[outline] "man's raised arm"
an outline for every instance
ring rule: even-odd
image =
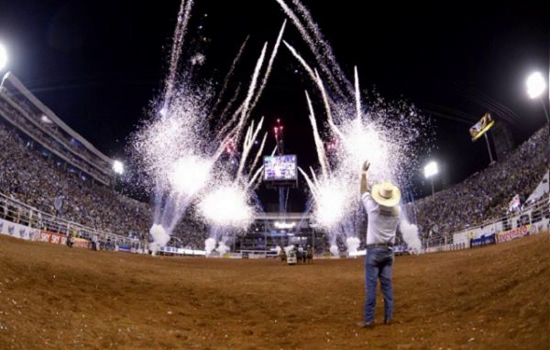
[[[365,161],[363,165],[361,179],[360,194],[362,195],[367,192],[367,173],[370,166],[370,163],[367,161]]]

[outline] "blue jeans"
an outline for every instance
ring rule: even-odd
[[[373,322],[374,318],[376,301],[376,289],[378,277],[380,278],[381,290],[384,300],[384,312],[386,321],[391,320],[393,315],[393,308],[392,271],[393,262],[394,258],[392,249],[382,247],[369,249],[367,251],[365,262],[365,273],[366,299],[364,307],[364,318],[365,322]]]

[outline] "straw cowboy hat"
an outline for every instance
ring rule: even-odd
[[[373,186],[371,193],[373,200],[380,205],[387,207],[392,207],[396,206],[399,202],[401,198],[401,193],[398,187],[394,185],[389,181],[383,181],[385,182],[378,183]]]

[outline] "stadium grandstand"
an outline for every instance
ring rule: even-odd
[[[113,160],[106,156],[63,122],[31,93],[24,86],[12,73],[5,81],[0,93],[0,134],[2,139],[1,148],[0,187],[4,204],[3,213],[17,221],[28,219],[32,212],[36,213],[33,223],[42,228],[46,223],[35,221],[49,216],[88,227],[99,232],[130,236],[142,232],[148,224],[149,210],[147,205],[116,193],[110,187],[114,177],[112,166]],[[46,228],[53,229],[52,220],[49,220]],[[7,213],[11,207],[16,212]]]
[[[30,146],[40,150],[49,156],[52,156],[63,162],[63,166],[70,168],[72,172],[77,172],[82,176],[88,177],[105,185],[110,185],[114,175],[112,170],[113,160],[99,151],[80,135],[68,126],[30,92],[14,74],[9,74],[3,83],[3,87],[0,96],[1,107],[0,112],[3,121],[10,124],[21,132],[31,141]]]
[[[525,207],[538,201],[548,201],[548,166],[550,158],[549,130],[547,125],[536,132],[531,137],[510,153],[506,160],[492,164],[487,168],[472,175],[464,181],[460,183],[429,196],[408,204],[406,208],[409,213],[418,224],[424,239],[437,239],[443,237],[451,238],[453,233],[499,219],[511,215],[508,204],[518,194],[521,204]]]

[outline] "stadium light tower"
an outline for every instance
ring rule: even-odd
[[[123,175],[124,173],[124,165],[121,161],[117,160],[116,159],[113,163],[113,171],[118,175]]]
[[[1,71],[7,66],[8,60],[8,56],[7,51],[5,47],[1,42],[0,45],[0,71]]]
[[[535,72],[530,74],[526,81],[527,91],[528,96],[532,99],[539,99],[543,107],[546,119],[550,125],[550,118],[544,102],[542,97],[547,88],[547,84],[543,76],[540,72]]]
[[[438,174],[439,170],[438,168],[438,164],[434,161],[430,161],[424,168],[424,174],[426,179],[431,179],[432,195],[434,195],[434,176]]]

